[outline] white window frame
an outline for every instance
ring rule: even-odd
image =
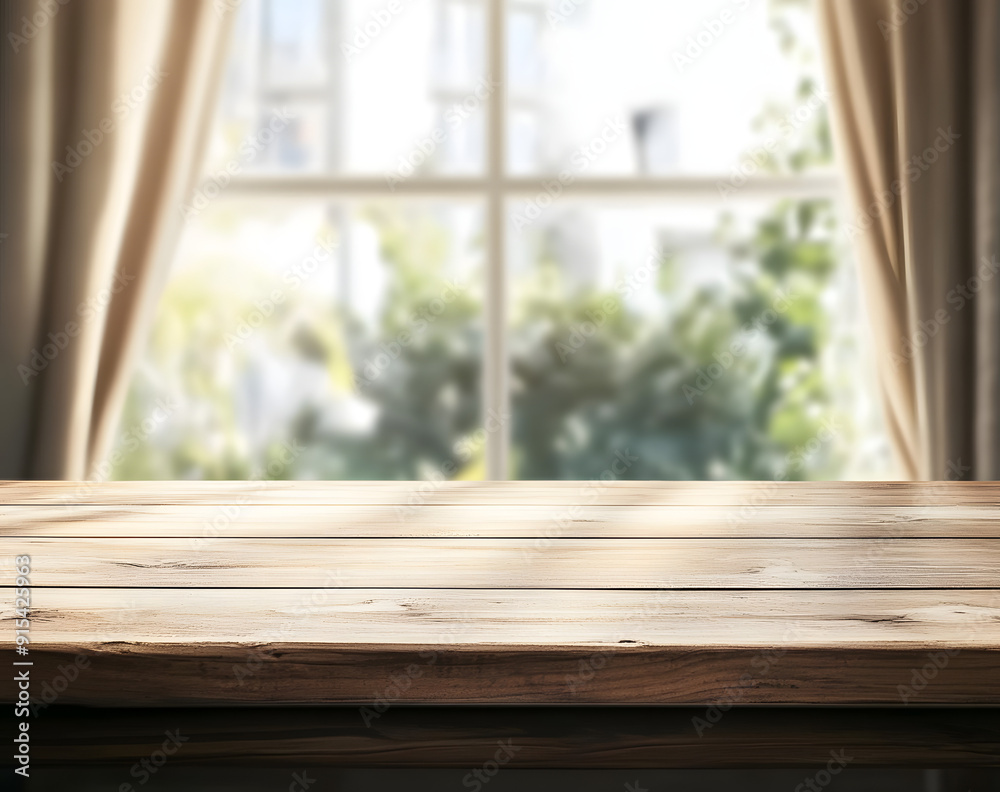
[[[485,201],[486,273],[484,286],[483,415],[510,413],[509,362],[507,340],[506,206],[508,199],[533,196],[545,191],[543,184],[553,176],[521,177],[507,174],[506,10],[524,4],[525,0],[482,0],[486,9],[486,74],[499,86],[490,95],[487,105],[486,146],[486,168],[484,176],[454,177],[416,176],[398,182],[390,193],[383,176],[301,175],[234,175],[226,196],[315,197],[350,199],[370,197],[447,198]],[[567,198],[718,200],[718,183],[729,178],[724,173],[673,177],[578,177],[562,189]],[[799,176],[750,176],[740,190],[743,198],[839,198],[840,182],[833,172]],[[500,429],[487,435],[485,448],[487,481],[509,480],[510,421],[504,421]]]

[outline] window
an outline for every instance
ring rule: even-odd
[[[125,408],[113,473],[117,478],[492,479],[823,479],[888,477],[888,452],[876,407],[874,374],[864,358],[863,319],[846,237],[839,232],[838,197],[811,3],[804,0],[276,0],[220,0],[216,10],[237,15],[206,178],[182,210],[187,221],[177,260]]]

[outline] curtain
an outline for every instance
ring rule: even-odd
[[[876,352],[886,415],[897,455],[907,478],[935,480],[1000,479],[1000,200],[1000,4],[993,0],[818,0],[833,105],[837,150],[848,178],[852,208],[843,229],[856,246],[871,320],[871,341]]]
[[[0,195],[0,479],[95,479],[96,466],[109,449],[136,351],[141,348],[183,219],[179,208],[195,180],[221,70],[225,36],[235,3],[187,0],[4,0],[0,94],[2,171]]]

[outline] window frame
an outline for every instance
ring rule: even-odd
[[[482,202],[485,206],[485,244],[483,384],[482,416],[510,414],[509,352],[507,342],[508,281],[506,264],[507,200],[545,193],[545,184],[553,175],[513,176],[507,173],[507,12],[516,7],[537,7],[529,0],[462,0],[485,7],[485,75],[497,85],[486,101],[485,173],[479,176],[412,176],[395,184],[390,192],[382,175],[301,174],[235,174],[223,197],[233,199],[264,196],[277,199],[326,198],[356,199],[374,196],[408,198],[447,198]],[[602,198],[616,200],[718,200],[720,181],[725,182],[726,174],[709,174],[657,177],[640,175],[617,177],[582,177],[562,186],[567,199]],[[839,200],[841,181],[834,171],[792,176],[751,175],[740,188],[741,198],[819,198]],[[485,445],[486,481],[510,481],[511,422],[506,420],[498,430],[487,434]],[[339,62],[333,74],[339,74]]]

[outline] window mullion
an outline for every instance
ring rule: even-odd
[[[506,302],[505,231],[506,79],[506,32],[504,0],[488,0],[488,19],[486,29],[487,75],[497,86],[490,96],[487,132],[487,237],[485,293],[484,400],[484,425],[487,429],[486,452],[486,475],[489,480],[506,480],[508,476],[508,451],[510,443],[508,351],[506,341]]]

